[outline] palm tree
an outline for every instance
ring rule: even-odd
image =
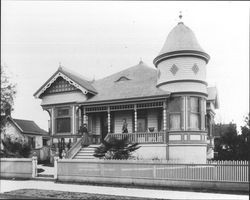
[[[133,152],[141,147],[138,146],[138,143],[130,144],[129,145],[128,137],[124,137],[123,139],[118,139],[113,137],[107,141],[105,140],[103,140],[101,146],[100,146],[97,148],[95,150],[94,156],[98,158],[111,159],[128,159],[132,157],[132,152]]]

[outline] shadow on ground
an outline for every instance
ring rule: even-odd
[[[154,200],[156,199],[148,198],[127,197],[125,196],[107,195],[99,194],[94,194],[75,192],[67,192],[48,190],[28,189],[22,189],[20,190],[16,190],[0,194],[0,199],[70,199],[97,200]]]

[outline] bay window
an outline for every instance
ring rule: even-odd
[[[65,107],[63,108],[59,108],[57,109],[56,120],[56,132],[59,133],[69,133],[71,130],[71,116],[70,118],[71,113],[70,113],[71,111],[69,107]]]
[[[168,114],[169,124],[169,129],[172,130],[180,130],[182,126],[182,98],[180,97],[172,97],[168,102],[167,110]]]
[[[201,126],[200,119],[200,101],[198,97],[190,97],[190,123],[189,127],[192,129],[200,129],[200,124]]]
[[[194,130],[201,130],[205,129],[205,115],[204,111],[205,107],[204,104],[205,100],[203,98],[197,97],[188,97],[188,125],[189,129]]]

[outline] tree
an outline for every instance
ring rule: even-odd
[[[10,78],[9,78],[4,70],[2,64],[1,67],[1,104],[1,134],[6,122],[6,112],[9,111],[9,115],[12,110],[13,110],[14,98],[16,94],[16,85],[10,82]]]
[[[216,129],[220,136],[215,142],[215,152],[218,152],[217,160],[250,160],[250,122],[249,124],[250,113],[245,119],[245,125],[241,127],[241,134],[237,134],[236,125],[231,123],[229,124],[222,124],[216,125]]]
[[[98,158],[113,159],[127,159],[131,158],[132,152],[133,152],[141,147],[138,146],[138,143],[130,144],[129,143],[128,137],[124,137],[123,139],[117,139],[113,137],[111,139],[107,141],[105,139],[102,143],[101,146],[95,149],[95,151],[94,156]]]
[[[237,160],[238,143],[238,139],[237,134],[236,124],[230,123],[228,124],[221,124],[217,125],[217,128],[220,136],[215,143],[215,152],[218,152],[217,160]]]
[[[238,157],[242,160],[250,160],[250,112],[247,117],[246,115],[244,122],[245,120],[245,125],[243,126],[241,126],[241,135],[238,136],[239,140],[239,148]]]
[[[2,150],[0,150],[0,157],[6,157],[23,158],[28,158],[31,152],[31,148],[29,144],[20,140],[16,140],[14,141],[9,137],[4,137],[6,138],[2,140],[2,145],[3,143],[4,149]]]

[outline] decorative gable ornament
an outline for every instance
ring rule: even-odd
[[[52,84],[53,83],[56,81],[58,77],[61,77],[65,80],[70,84],[77,88],[77,89],[81,90],[83,94],[87,94],[89,92],[86,89],[81,86],[65,75],[63,73],[59,72],[43,87],[37,94],[38,95],[35,95],[37,98],[47,90]]]

